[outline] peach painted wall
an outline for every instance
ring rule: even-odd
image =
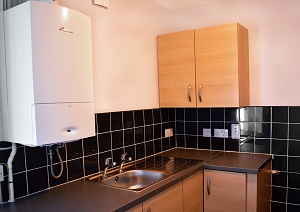
[[[106,10],[92,4],[92,0],[60,0],[60,5],[76,10],[85,14],[92,18],[93,65],[94,73],[95,112],[106,112],[132,110],[138,109],[157,108],[159,107],[158,89],[157,52],[156,35],[171,32],[171,13],[144,0],[110,0],[110,7]]]
[[[4,46],[4,33],[3,8],[3,0],[0,0],[0,47],[1,45],[0,51],[0,141],[3,141],[3,131],[2,114],[2,101],[1,99],[4,98],[2,92],[5,90],[1,87],[5,86],[2,84],[4,84],[2,80],[4,76],[2,74],[4,70],[5,72],[5,54],[3,46]]]
[[[172,22],[173,32],[234,22],[238,22],[245,26],[249,31],[250,59],[250,87],[251,105],[289,105],[291,106],[300,105],[300,0],[228,0],[223,2],[203,7],[200,7],[173,13],[172,18]]]

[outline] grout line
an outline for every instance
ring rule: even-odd
[[[25,147],[23,148],[24,154],[24,159],[25,167],[26,177],[26,181],[27,195],[29,195],[29,189],[28,182],[28,178],[27,163],[27,159],[26,161],[27,155],[26,154]]]
[[[49,170],[48,166],[49,166],[48,151],[48,147],[45,148],[46,153],[47,167],[46,171],[47,169],[47,174],[48,188],[52,187],[50,185],[50,177]]]
[[[289,169],[289,156],[288,158],[289,152],[289,129],[290,131],[289,127],[290,129],[289,120],[290,122],[289,117],[289,112],[290,114],[289,106],[287,112],[288,112],[287,116],[288,115],[287,119],[288,119],[287,133],[286,137],[287,135],[287,173],[288,173]],[[286,211],[287,211],[288,195],[288,189],[286,191]],[[289,180],[288,174],[287,175],[287,186],[286,184],[287,188],[289,186],[289,182],[288,178]]]
[[[85,178],[85,159],[84,155],[85,157],[84,150],[84,143],[83,139],[81,139],[82,151],[82,156],[83,154],[82,161],[83,175]]]
[[[199,126],[198,117],[198,113],[199,111],[197,107],[196,109],[196,113],[197,127],[197,137],[196,141],[197,139],[197,144],[196,148],[199,149]]]
[[[223,123],[223,129],[225,129],[225,108],[223,108],[223,120],[224,118]],[[223,138],[223,144],[224,148],[223,151],[226,151],[226,147],[225,144],[226,146],[225,139],[226,138]]]
[[[209,124],[210,122],[211,135],[209,139],[210,139],[210,150],[212,150],[212,134],[215,132],[212,132],[212,127],[211,114],[211,108],[209,108],[209,113],[210,119]]]
[[[273,134],[273,107],[270,107],[270,122],[271,120],[270,129],[270,141],[269,150],[269,154],[272,154],[272,150],[273,144],[272,140]]]
[[[183,112],[184,124],[183,122],[184,126],[184,129],[183,127],[184,133],[184,147],[185,149],[187,145],[186,144],[186,128],[185,130],[186,126],[186,122],[185,111],[187,109],[183,108]]]
[[[68,168],[69,170],[68,165],[68,154],[67,145],[65,142],[65,152],[66,160],[65,158],[66,167],[65,165],[66,169],[66,182],[69,182],[69,172]]]

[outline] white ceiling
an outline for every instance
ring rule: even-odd
[[[208,5],[224,1],[227,1],[225,0],[147,0],[150,2],[156,5],[167,9],[172,12],[177,11],[189,9],[195,7],[207,6]]]

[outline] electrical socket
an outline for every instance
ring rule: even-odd
[[[168,128],[170,129],[165,129],[165,138],[172,137],[173,135],[173,128]]]
[[[231,135],[232,139],[240,139],[240,129],[239,124],[231,124]]]
[[[3,165],[0,165],[0,182],[4,181],[4,176]]]
[[[203,128],[203,137],[211,137],[211,129]]]
[[[214,137],[223,138],[228,138],[228,129],[214,129]]]

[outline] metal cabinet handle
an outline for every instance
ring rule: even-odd
[[[190,103],[192,101],[191,96],[191,90],[192,86],[190,85],[189,84],[188,91],[188,99]]]
[[[198,93],[199,101],[202,102],[201,89],[202,91],[202,85],[199,85],[198,89]]]
[[[207,180],[207,192],[209,196],[210,194],[210,177],[208,175]]]
[[[64,27],[60,27],[62,28],[59,28],[59,30],[65,32],[69,33],[73,33],[73,31],[68,29]]]
[[[147,211],[147,212],[151,212],[151,211],[150,207]]]

